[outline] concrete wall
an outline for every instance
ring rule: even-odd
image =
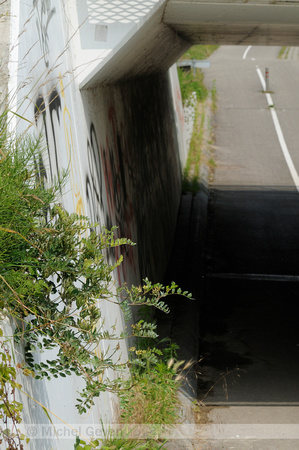
[[[124,251],[124,262],[116,275],[118,282],[139,283],[142,277],[147,276],[155,281],[162,281],[170,253],[180,199],[181,166],[186,156],[182,136],[183,119],[178,82],[175,70],[108,86],[95,86],[91,89],[79,91],[78,80],[74,75],[78,72],[77,59],[79,41],[73,37],[76,10],[74,1],[42,0],[12,2],[11,18],[10,107],[25,119],[11,115],[10,124],[20,132],[43,133],[45,152],[37,161],[40,173],[50,185],[62,168],[69,168],[69,180],[61,195],[61,201],[68,210],[89,216],[92,220],[108,227],[115,225],[119,226],[119,235],[130,238],[137,243],[136,247]],[[75,405],[80,382],[74,377],[52,381],[21,380],[27,393],[55,413],[52,419],[54,423],[61,424],[57,417],[76,427],[101,422],[111,423],[116,417],[116,400],[110,393],[102,396],[86,419],[77,415]],[[37,403],[24,396],[24,421],[29,424],[46,423],[47,417]],[[33,436],[30,448],[42,448],[73,449],[74,437],[57,441],[54,435],[37,441]],[[107,327],[117,324],[117,331],[121,332],[124,326],[122,317],[117,307],[107,303],[101,303]],[[126,343],[122,342],[120,352],[123,358],[127,357]],[[47,354],[36,357],[47,359]],[[110,254],[111,259],[120,255]]]
[[[82,168],[85,175],[85,182],[88,212],[93,219],[101,221],[109,226],[115,224],[119,227],[120,234],[130,238],[137,243],[136,254],[129,256],[129,264],[138,278],[138,273],[142,277],[148,276],[156,280],[161,280],[169,257],[180,196],[180,166],[174,114],[169,77],[167,73],[107,87],[99,87],[82,92],[85,118],[90,134],[90,141],[94,142],[89,148],[89,156]]]

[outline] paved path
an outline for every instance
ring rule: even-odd
[[[216,79],[217,98],[215,158],[217,165],[211,191],[206,256],[206,287],[205,308],[202,314],[201,327],[204,338],[200,348],[203,359],[199,398],[204,398],[205,404],[216,405],[209,416],[215,425],[204,448],[265,449],[299,449],[299,329],[298,325],[299,305],[299,200],[297,171],[299,167],[299,67],[295,51],[293,59],[278,60],[278,47],[221,47],[211,58],[211,68],[204,73],[210,89]],[[262,84],[266,68],[270,70],[269,86],[270,97],[265,95]]]

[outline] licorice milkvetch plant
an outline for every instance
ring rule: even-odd
[[[24,360],[19,368],[35,375],[36,379],[66,377],[74,374],[84,379],[84,386],[79,394],[77,406],[79,413],[85,413],[94,403],[94,398],[104,391],[120,392],[123,386],[123,379],[118,375],[112,380],[105,376],[107,369],[111,369],[116,373],[129,366],[130,362],[121,362],[117,357],[118,341],[130,335],[137,339],[156,336],[156,328],[151,322],[141,321],[128,328],[121,335],[117,335],[115,329],[106,329],[99,302],[105,300],[117,303],[127,319],[133,305],[153,306],[167,313],[168,309],[163,300],[168,295],[179,293],[191,297],[187,292],[182,293],[174,283],[169,286],[154,284],[145,278],[141,286],[116,286],[113,272],[122,261],[122,257],[113,263],[107,261],[106,255],[109,250],[124,245],[135,245],[129,239],[116,237],[116,227],[109,230],[102,228],[100,234],[90,230],[99,229],[86,218],[67,211],[56,201],[66,174],[50,187],[46,187],[39,163],[41,156],[40,142],[29,138],[10,136],[3,120],[0,125],[0,313],[11,318],[14,329],[14,340],[24,347]],[[105,353],[95,351],[103,340],[115,340],[115,346]],[[35,357],[36,353],[55,349],[56,353],[50,352],[51,357],[40,362]]]

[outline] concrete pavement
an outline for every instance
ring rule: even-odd
[[[299,284],[295,280],[298,273],[299,239],[299,195],[284,156],[265,96],[257,75],[257,67],[263,72],[266,66],[270,68],[270,87],[275,109],[289,154],[295,167],[299,169],[298,132],[299,108],[295,93],[298,87],[298,61],[281,61],[277,59],[279,48],[252,47],[244,57],[245,47],[223,47],[211,57],[211,70],[205,73],[208,86],[216,79],[218,98],[218,110],[216,116],[216,132],[215,157],[217,165],[211,191],[209,210],[206,270],[205,307],[201,322],[204,336],[201,346],[203,376],[199,388],[199,396],[206,404],[216,406],[209,415],[214,428],[210,428],[210,437],[202,448],[223,449],[294,449],[299,447],[299,335],[297,321]]]

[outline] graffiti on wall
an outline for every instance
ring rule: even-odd
[[[58,166],[58,152],[55,132],[53,120],[53,111],[57,116],[59,122],[60,118],[60,113],[61,105],[59,93],[57,91],[55,87],[50,94],[49,99],[45,99],[43,95],[40,93],[35,101],[34,112],[35,123],[38,128],[39,126],[39,122],[41,119],[43,127],[46,140],[46,144],[48,155],[50,178],[51,182],[55,181],[54,180],[54,169],[52,159],[50,156],[50,144],[49,140],[50,133],[52,134],[54,145],[55,176],[57,176],[59,171]],[[40,157],[40,165],[41,169],[40,173],[40,177],[48,181],[48,177],[45,171],[45,165],[42,159],[42,154]],[[48,126],[47,119],[48,115],[50,120],[50,124]],[[46,113],[48,107],[49,114]]]
[[[69,88],[70,78],[65,53],[64,40],[57,40],[56,34],[61,28],[59,0],[32,0],[35,10],[34,22],[40,46],[36,46],[40,63],[36,74],[42,73],[41,66],[46,69],[47,79],[42,82],[34,103],[34,113],[36,128],[44,133],[46,148],[45,157],[41,156],[36,163],[37,170],[46,185],[52,183],[63,168],[68,168],[70,189],[68,191],[68,200],[71,196],[72,207],[69,202],[66,206],[79,214],[88,215],[92,223],[97,223],[110,229],[114,224],[118,227],[117,236],[139,241],[139,250],[134,251],[127,246],[121,247],[121,253],[111,253],[111,260],[123,256],[126,262],[118,269],[119,282],[138,276],[140,261],[144,259],[148,260],[147,256],[141,257],[141,253],[147,255],[140,242],[147,239],[147,221],[149,210],[154,210],[157,190],[165,185],[162,179],[165,152],[159,153],[165,144],[161,137],[154,138],[158,130],[156,124],[157,120],[139,123],[138,119],[135,125],[138,126],[138,138],[135,130],[123,126],[127,119],[113,97],[107,97],[101,92],[98,98],[91,100],[95,105],[97,113],[88,120],[87,128],[83,119],[84,111],[78,113],[77,106],[81,107],[79,96],[75,99]],[[132,104],[134,109],[141,110],[139,94],[137,98],[133,97]],[[179,90],[177,96],[177,110],[179,111]],[[144,234],[140,237],[140,227],[144,228]],[[134,143],[132,148],[133,139],[138,139],[138,144]],[[144,205],[154,205],[154,207],[144,208]],[[142,146],[142,158],[138,151]],[[144,183],[144,177],[152,182]],[[134,120],[138,114],[133,112]],[[86,112],[90,109],[87,103]]]
[[[108,119],[109,129],[106,134],[105,145],[100,145],[97,135],[95,125],[91,123],[89,131],[89,137],[87,141],[88,169],[85,179],[86,196],[89,214],[93,222],[102,224],[109,229],[113,226],[118,226],[117,236],[133,239],[135,225],[132,200],[128,191],[128,180],[132,172],[130,162],[126,157],[126,146],[124,140],[117,129],[117,123],[116,114],[114,108],[110,107],[108,111]],[[118,274],[119,282],[126,280],[128,266],[136,272],[136,264],[134,261],[132,248],[123,246],[115,249],[111,255],[117,259],[121,256],[125,258],[125,263],[122,267],[122,271],[118,270]]]
[[[39,39],[41,54],[38,60],[43,61],[47,69],[47,80],[43,82],[38,94],[34,101],[34,114],[36,129],[45,136],[47,155],[47,161],[45,162],[41,154],[39,160],[35,163],[38,170],[39,177],[43,180],[43,183],[52,183],[59,178],[58,175],[61,170],[66,164],[68,168],[73,200],[73,210],[80,214],[84,214],[84,207],[82,197],[80,190],[80,175],[78,172],[78,155],[77,151],[72,117],[66,96],[62,73],[55,74],[57,66],[61,68],[65,65],[63,61],[64,51],[59,50],[53,51],[52,59],[56,61],[56,67],[49,69],[51,33],[52,32],[52,43],[54,27],[50,31],[50,24],[57,27],[57,31],[60,31],[60,22],[56,23],[57,15],[57,9],[54,5],[56,1],[48,0],[33,0],[33,5],[36,19],[35,22]],[[64,165],[61,161],[67,161]],[[55,56],[58,51],[59,57]],[[50,74],[52,79],[48,79]],[[57,41],[57,35],[54,40]]]
[[[33,0],[33,5],[36,9],[36,24],[38,32],[41,49],[43,57],[46,67],[50,66],[49,65],[49,50],[50,50],[48,29],[50,22],[54,15],[56,11],[55,7],[51,7],[51,0]]]
[[[66,99],[62,77],[60,75],[59,80],[59,92],[57,86],[53,87],[48,95],[39,94],[34,103],[34,110],[35,124],[38,130],[44,134],[46,142],[47,153],[47,165],[44,161],[42,155],[36,164],[40,178],[45,182],[52,183],[59,178],[60,164],[62,153],[66,151],[68,164],[70,181],[72,188],[73,205],[76,213],[80,215],[84,215],[84,209],[82,197],[79,186],[79,176],[77,167],[74,160],[74,156],[76,152],[74,135],[71,115],[69,109],[66,104]],[[48,167],[49,177],[47,174],[46,165]]]
[[[87,140],[88,174],[86,174],[85,181],[86,195],[90,217],[93,223],[102,223],[100,212],[104,209],[103,194],[103,171],[100,152],[100,149],[94,124],[90,124],[89,137]],[[109,229],[109,218],[105,217],[104,221]]]

